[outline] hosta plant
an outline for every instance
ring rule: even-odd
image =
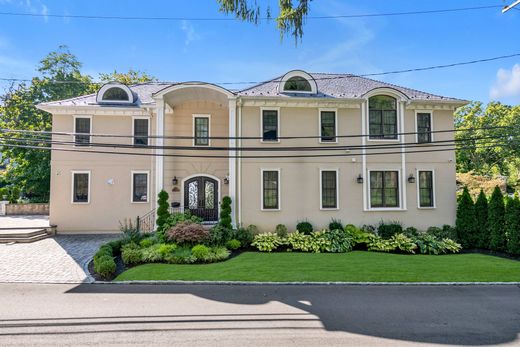
[[[328,240],[329,244],[327,251],[334,253],[342,253],[351,251],[353,246],[353,240],[351,235],[341,229],[334,229],[326,232],[325,231],[324,238]]]
[[[458,253],[462,248],[462,246],[458,243],[448,238],[443,238],[442,241],[444,248],[443,252],[446,253],[450,253],[448,252],[454,253]]]
[[[390,242],[394,248],[394,249],[399,250],[403,252],[410,253],[415,253],[415,249],[417,249],[417,245],[413,242],[413,240],[402,233],[393,235],[390,239]]]
[[[382,237],[373,235],[375,236],[370,237],[369,241],[367,243],[368,250],[371,251],[390,252],[395,250],[395,247],[391,240],[383,239]]]
[[[265,233],[261,234],[256,234],[251,245],[255,247],[260,251],[265,252],[271,252],[275,250],[283,244],[283,240],[279,236],[274,233]]]

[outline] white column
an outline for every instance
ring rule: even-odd
[[[367,185],[370,178],[368,175],[366,161],[366,136],[364,136],[368,134],[366,128],[367,121],[366,112],[368,101],[366,101],[361,103],[361,123],[362,135],[361,139],[362,147],[362,172],[361,174],[363,178],[362,188],[363,192],[362,191],[363,203],[363,210],[366,211],[369,209],[367,198]]]
[[[237,158],[234,158],[238,152],[234,150],[229,150],[229,154],[230,158],[228,159],[229,167],[229,191],[228,193],[232,201],[232,206],[231,204],[232,212],[232,223],[235,227],[236,223],[236,217],[237,215],[236,206],[238,206],[236,199],[237,195],[236,194],[237,182],[236,178],[237,162]],[[236,137],[236,107],[237,105],[236,98],[229,98],[228,108],[229,107],[229,135],[230,139],[228,140],[229,147],[236,147],[237,140],[230,137]]]
[[[155,151],[156,155],[155,160],[155,190],[156,192],[155,197],[157,200],[157,194],[163,189],[164,167],[164,156],[162,156],[164,153],[164,149],[158,147]],[[156,128],[155,135],[160,137],[157,137],[155,142],[157,146],[164,146],[164,138],[161,137],[165,135],[164,134],[164,108],[165,104],[163,98],[156,100],[157,115],[156,120]]]
[[[401,151],[402,180],[402,196],[401,209],[406,210],[407,208],[407,183],[406,160],[406,150],[405,145],[406,139],[406,135],[403,134],[399,135],[401,142],[400,140],[402,146]],[[405,100],[399,103],[400,122],[399,132],[404,133],[405,131]]]

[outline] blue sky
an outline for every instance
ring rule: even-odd
[[[214,82],[261,81],[280,75],[289,70],[297,68],[312,72],[344,72],[361,74],[434,65],[511,54],[520,52],[518,33],[520,22],[520,11],[514,9],[503,15],[499,8],[455,13],[354,19],[309,19],[305,25],[303,41],[296,46],[290,36],[282,42],[273,22],[254,25],[237,21],[213,22],[188,20],[184,21],[134,21],[94,20],[0,16],[0,77],[15,78],[29,78],[35,75],[35,66],[42,57],[62,44],[66,44],[83,64],[83,71],[95,77],[99,72],[124,71],[130,68],[142,70],[163,80],[174,81],[199,80]],[[390,82],[443,95],[482,101],[497,100],[513,104],[520,104],[520,57],[449,69],[395,75],[378,78]],[[0,12],[25,12],[47,14],[201,17],[226,17],[219,13],[216,0],[158,0],[68,1],[46,0],[0,0]],[[310,16],[390,12],[493,5],[503,5],[502,0],[371,1],[347,0],[313,0],[311,4]],[[258,1],[276,7],[278,0]]]

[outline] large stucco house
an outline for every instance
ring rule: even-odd
[[[317,227],[324,227],[334,218],[358,225],[394,221],[419,228],[454,223],[456,207],[455,156],[453,149],[453,111],[467,101],[440,96],[352,75],[312,73],[296,70],[274,79],[240,91],[231,91],[216,85],[200,82],[172,83],[148,83],[131,86],[108,82],[97,93],[66,100],[39,104],[38,108],[52,113],[54,140],[51,165],[50,221],[62,232],[101,232],[118,230],[120,220],[146,215],[155,209],[158,192],[163,189],[169,193],[172,209],[189,210],[210,222],[217,220],[220,200],[227,195],[233,199],[233,223],[253,224],[263,231],[271,231],[280,222],[292,230],[298,221],[307,219]]]

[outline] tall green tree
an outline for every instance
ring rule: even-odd
[[[508,252],[516,255],[520,254],[520,199],[517,193],[516,193],[513,198],[508,199],[505,211],[505,227],[507,238],[507,248]]]
[[[458,202],[456,218],[456,227],[457,237],[459,241],[464,248],[471,248],[475,247],[476,223],[475,208],[473,200],[466,186],[463,191],[463,192],[459,198]]]
[[[491,197],[488,208],[488,225],[490,237],[490,249],[496,251],[505,251],[506,246],[505,229],[505,211],[504,198],[502,192],[498,186],[494,190]]]
[[[279,0],[278,5],[279,12],[274,19],[280,32],[281,38],[288,34],[294,37],[296,41],[302,38],[303,34],[303,29],[305,18],[308,13],[311,0],[296,0],[295,6],[292,0]],[[268,6],[263,8],[259,5],[256,0],[216,0],[220,6],[220,11],[229,14],[233,14],[238,19],[256,24],[260,22],[263,15],[267,19],[272,19],[272,9]]]
[[[100,73],[99,78],[102,83],[108,83],[106,82],[116,81],[126,85],[132,85],[136,84],[149,82],[153,82],[157,81],[157,78],[139,70],[130,69],[125,73],[118,72],[117,69],[110,73]]]
[[[489,241],[488,218],[488,203],[487,198],[482,188],[475,203],[475,211],[477,227],[478,232],[477,233],[475,243],[476,247],[483,248],[489,248]]]
[[[0,109],[0,129],[17,129],[41,131],[47,131],[51,130],[52,121],[49,113],[36,109],[35,105],[39,103],[68,98],[84,94],[89,90],[91,83],[91,78],[80,73],[81,64],[66,46],[61,46],[55,51],[50,53],[40,61],[38,68],[40,76],[33,78],[29,84],[23,83],[13,87],[1,96]],[[22,144],[39,147],[48,147],[39,137],[27,134],[4,133],[0,135],[2,143],[1,150],[3,156],[9,160],[5,175],[8,185],[15,186],[20,189],[23,195],[37,201],[47,201],[49,197],[50,175],[50,151],[30,148],[11,147]]]

